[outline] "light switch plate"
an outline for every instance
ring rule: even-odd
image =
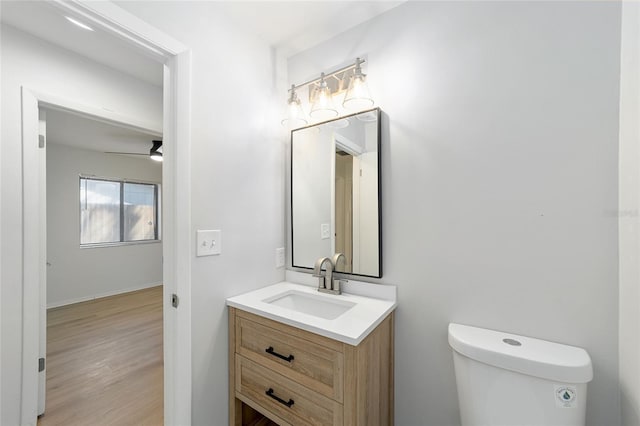
[[[277,248],[276,251],[276,268],[280,268],[285,266],[285,249],[283,248]]]
[[[329,239],[330,237],[330,224],[321,224],[321,239]]]
[[[206,256],[217,255],[221,254],[222,243],[221,240],[221,230],[197,230],[197,250],[196,255],[197,257]]]

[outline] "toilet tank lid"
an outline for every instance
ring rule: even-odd
[[[472,359],[497,367],[549,380],[567,383],[586,383],[592,380],[593,376],[592,364],[588,353],[581,348],[503,332],[451,323],[448,330],[448,340],[451,347],[459,353]]]

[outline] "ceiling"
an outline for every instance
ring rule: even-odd
[[[184,19],[190,16],[207,16],[224,15],[226,21],[248,33],[257,36],[272,46],[282,50],[286,57],[311,47],[395,7],[405,2],[396,0],[390,1],[383,0],[377,1],[308,1],[304,0],[290,1],[164,1],[158,2],[119,0],[116,4],[143,19],[147,18],[153,22],[180,18]]]
[[[118,152],[148,154],[152,146],[152,140],[162,138],[155,135],[145,133],[125,127],[99,121],[59,110],[45,108],[46,116],[46,135],[47,143],[59,144],[77,148],[101,152]]]
[[[123,41],[96,28],[92,31],[82,29],[67,21],[62,11],[49,2],[39,1],[13,1],[1,0],[0,5],[0,21],[40,38],[110,67],[157,86],[161,86],[163,82],[163,65],[143,55],[140,50],[132,48]]]
[[[297,1],[113,1],[119,6],[142,19],[146,18],[153,22],[203,14],[224,14],[226,20],[244,31],[259,37],[288,56],[313,46],[395,7],[405,1]],[[163,68],[159,63],[119,39],[96,28],[92,31],[83,30],[67,21],[61,9],[46,1],[23,1],[0,0],[0,21],[52,43],[147,82],[162,86]]]
[[[272,45],[283,50],[289,55],[293,54],[311,47],[374,17],[404,2],[402,1],[273,1],[241,2],[223,2],[224,7],[230,18],[245,29],[266,40]]]

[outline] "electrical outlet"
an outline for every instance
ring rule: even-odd
[[[221,242],[221,230],[198,230],[196,239],[197,243],[197,250],[196,255],[197,257],[206,256],[217,255],[221,254],[222,243]]]
[[[285,249],[283,248],[276,248],[276,268],[280,268],[285,266]]]

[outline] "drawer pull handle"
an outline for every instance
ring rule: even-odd
[[[286,401],[280,398],[274,394],[274,390],[270,387],[266,392],[265,390],[266,395],[267,395],[273,399],[290,408],[294,404],[294,400],[290,399],[288,400],[290,401]]]
[[[292,362],[294,360],[294,356],[291,354],[287,357],[276,352],[275,352],[273,347],[271,346],[264,350],[266,352],[279,358],[288,362]]]

